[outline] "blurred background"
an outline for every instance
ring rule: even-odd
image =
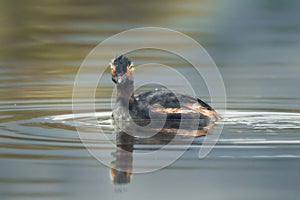
[[[300,101],[300,1],[288,0],[190,0],[114,1],[92,0],[0,0],[0,186],[0,199],[9,199],[156,199],[168,198],[173,199],[193,198],[226,199],[296,199],[299,195],[299,169],[300,127],[299,123]],[[159,172],[142,175],[134,175],[133,180],[124,193],[115,193],[113,185],[109,179],[109,169],[95,161],[85,150],[79,140],[71,119],[63,121],[52,121],[51,116],[72,114],[72,92],[74,79],[82,61],[95,46],[106,38],[125,30],[147,26],[170,28],[188,35],[204,46],[217,65],[223,77],[227,93],[228,110],[236,112],[244,111],[271,112],[268,118],[263,117],[253,121],[253,114],[243,119],[245,123],[240,123],[239,116],[232,124],[226,125],[220,141],[227,145],[238,144],[230,149],[217,148],[206,161],[197,159],[197,149],[187,152],[185,156],[172,166]],[[184,64],[180,64],[165,54],[144,52],[133,56],[139,64],[153,62],[184,68],[189,68]],[[108,81],[97,93],[97,100],[100,111],[110,111],[110,96],[113,85]],[[238,142],[250,139],[247,148],[241,150]],[[203,100],[209,100],[208,94],[204,93]]]
[[[184,33],[198,41],[209,53],[220,68],[227,67],[233,67],[231,80],[225,80],[229,96],[236,92],[243,94],[253,91],[244,91],[246,86],[250,90],[255,89],[251,95],[260,96],[276,95],[282,97],[299,94],[295,91],[288,93],[285,84],[292,85],[299,83],[288,79],[286,76],[298,76],[300,39],[299,32],[299,2],[290,0],[255,0],[250,2],[246,1],[229,0],[221,1],[217,0],[211,1],[154,1],[149,2],[137,1],[86,1],[74,0],[50,1],[44,0],[37,2],[29,0],[24,1],[16,0],[7,1],[1,0],[0,39],[1,82],[3,86],[1,95],[2,99],[21,99],[29,96],[33,98],[54,97],[70,98],[71,94],[71,84],[75,74],[84,58],[98,43],[115,34],[128,29],[147,26],[155,26],[173,29]],[[267,79],[275,78],[280,82],[275,88],[273,84],[268,85]],[[247,80],[240,80],[240,74],[248,74]],[[238,82],[243,87],[231,88]],[[261,86],[266,86],[267,90],[263,90]],[[262,79],[264,83],[256,83]],[[32,85],[31,81],[37,83]],[[43,85],[47,81],[47,86]]]

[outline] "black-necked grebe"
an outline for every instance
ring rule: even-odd
[[[150,119],[150,112],[158,115],[160,114],[168,116],[164,127],[173,129],[179,127],[179,124],[174,121],[180,121],[182,115],[193,118],[196,115],[200,117],[198,130],[206,130],[199,133],[199,135],[205,135],[207,127],[209,127],[211,122],[217,121],[220,117],[218,113],[208,104],[198,98],[196,98],[183,94],[173,92],[167,89],[156,89],[152,91],[145,92],[135,96],[134,93],[134,66],[132,61],[128,57],[121,55],[112,60],[110,64],[112,80],[116,85],[117,89],[116,104],[113,110],[113,117],[115,121],[120,121],[128,119],[130,116],[134,119]]]

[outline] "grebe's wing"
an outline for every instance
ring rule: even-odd
[[[175,116],[177,114],[200,114],[200,118],[209,117],[212,121],[216,121],[221,119],[220,115],[208,104],[201,100],[202,99],[192,97],[184,94],[176,93],[166,89],[157,89],[155,90],[146,92],[139,94],[136,98],[141,108],[146,109],[150,107],[152,112],[157,112]]]

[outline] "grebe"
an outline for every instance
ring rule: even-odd
[[[121,55],[112,60],[110,64],[112,80],[116,85],[117,90],[116,103],[113,109],[112,115],[115,121],[121,121],[129,119],[127,118],[150,120],[150,112],[158,115],[155,116],[166,115],[166,121],[164,127],[173,130],[180,127],[178,122],[181,118],[183,116],[192,118],[196,116],[199,121],[198,130],[202,130],[195,136],[202,136],[206,134],[210,126],[210,123],[221,119],[218,113],[208,104],[198,98],[195,98],[184,94],[174,93],[167,89],[156,89],[152,91],[145,92],[135,96],[134,93],[134,66],[132,61],[127,56]]]

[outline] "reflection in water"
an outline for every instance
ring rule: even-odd
[[[122,131],[117,133],[116,138],[116,145],[117,147],[115,153],[112,155],[116,158],[115,159],[111,164],[111,176],[113,184],[119,185],[120,184],[126,184],[130,183],[131,178],[132,174],[133,154],[132,155],[133,151],[134,143],[133,144],[134,139],[133,136],[129,135]]]
[[[176,120],[172,121],[168,121],[164,122],[164,127],[154,135],[149,137],[138,137],[149,133],[149,130],[145,129],[145,133],[140,133],[144,131],[142,131],[142,127],[137,127],[135,122],[125,122],[115,121],[116,136],[115,140],[116,146],[116,150],[111,154],[115,159],[111,163],[111,180],[114,185],[125,185],[130,183],[132,176],[134,172],[133,168],[138,166],[133,166],[134,154],[134,144],[156,145],[160,146],[157,148],[143,148],[143,150],[148,152],[157,150],[164,145],[168,145],[172,142],[173,144],[190,145],[192,142],[194,137],[198,137],[206,135],[208,131],[214,128],[215,124],[213,121],[209,126],[204,127],[200,127],[201,130],[196,129],[194,130],[187,128],[189,124],[185,124],[187,129],[172,128],[168,128],[173,122],[177,126],[179,122]],[[187,142],[186,140],[187,138],[192,139]],[[154,131],[157,129],[152,127]],[[124,128],[121,131],[120,127]],[[138,129],[131,128],[133,127]],[[199,128],[198,126],[195,128]]]

